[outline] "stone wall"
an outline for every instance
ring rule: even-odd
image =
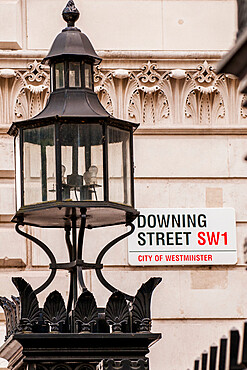
[[[108,280],[120,289],[134,295],[141,283],[151,276],[161,276],[163,280],[154,293],[152,307],[153,331],[163,332],[163,339],[151,349],[151,370],[167,369],[174,370],[192,368],[194,359],[233,326],[241,328],[247,316],[246,305],[246,279],[244,246],[247,235],[247,165],[244,159],[247,153],[246,141],[247,131],[247,110],[242,107],[243,96],[239,95],[239,81],[232,76],[215,75],[215,67],[234,40],[236,29],[236,5],[234,0],[130,0],[77,0],[76,4],[82,13],[78,25],[89,37],[103,59],[102,63],[95,70],[95,87],[101,101],[108,111],[117,117],[141,123],[134,136],[135,164],[135,186],[136,208],[217,207],[232,207],[236,210],[237,228],[238,262],[236,266],[200,267],[132,267],[128,265],[127,242],[122,242],[115,246],[104,259],[105,266],[104,273]],[[6,134],[12,121],[25,119],[38,113],[44,106],[49,95],[49,70],[40,63],[56,35],[65,26],[60,16],[66,0],[5,0],[0,3],[1,32],[0,36],[0,129],[0,295],[9,296],[17,293],[11,282],[11,276],[22,276],[36,289],[48,276],[48,259],[37,247],[17,234],[10,221],[15,209],[13,139]],[[93,263],[99,251],[105,244],[125,230],[121,225],[99,230],[88,230],[86,234],[84,260]],[[63,232],[27,227],[28,231],[51,246],[59,262],[66,262]],[[94,292],[98,306],[104,305],[110,294],[99,284],[93,271],[84,273],[88,289]],[[58,289],[67,300],[68,292],[66,273],[60,271],[49,289]],[[4,337],[3,314],[0,314],[1,342]],[[41,304],[47,294],[46,290],[39,297]]]

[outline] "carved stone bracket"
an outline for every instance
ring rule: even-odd
[[[46,67],[39,62],[35,60],[34,62],[29,64],[27,70],[23,73],[18,71],[16,75],[16,83],[18,91],[14,108],[15,121],[21,119],[21,120],[30,118],[39,113],[44,107],[48,98],[49,94],[49,86],[50,82],[49,77],[49,73]]]
[[[148,60],[144,64],[141,59],[138,66],[132,67],[130,63],[123,59],[118,65],[122,67],[118,68],[106,66],[102,62],[102,67],[97,66],[94,73],[95,89],[103,106],[111,113],[119,118],[141,123],[141,128],[192,127],[236,127],[246,121],[247,111],[242,105],[245,97],[239,93],[239,81],[232,76],[216,75],[212,64],[206,60],[200,64],[195,59],[194,68],[185,69],[181,68],[165,68],[165,62]],[[20,120],[27,119],[35,115],[43,109],[49,95],[49,69],[38,61],[34,59],[33,63],[29,63],[26,70],[0,69],[0,107],[5,108],[0,110],[0,125],[10,124],[14,120]],[[177,62],[173,64],[178,66]]]
[[[33,62],[28,64],[26,70],[22,70],[4,69],[0,70],[0,107],[4,109],[0,109],[0,125],[10,125],[13,121],[27,119],[39,113],[45,106],[49,93],[49,72],[46,66],[42,65],[40,61],[34,60]]]
[[[122,70],[106,71],[102,68],[98,67],[95,74],[95,84],[103,105],[120,118],[126,119],[141,123],[141,127],[168,127],[181,125],[183,126],[211,126],[211,127],[235,125],[239,123],[246,118],[245,108],[242,107],[241,101],[243,98],[239,93],[239,82],[231,76],[220,75],[216,75],[214,71],[214,67],[206,61],[199,65],[193,70],[174,69],[170,70],[160,70],[158,64],[149,61],[140,67],[140,71]]]

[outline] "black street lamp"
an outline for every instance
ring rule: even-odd
[[[79,267],[80,280],[84,288],[81,270],[87,268],[101,268],[99,259],[96,265],[86,264],[81,260],[82,256],[83,235],[85,227],[90,228],[121,224],[130,224],[139,214],[134,208],[133,153],[133,132],[139,125],[130,122],[117,119],[112,116],[103,108],[93,88],[93,66],[101,61],[86,35],[73,25],[79,17],[79,13],[74,4],[70,1],[63,12],[63,18],[68,22],[67,26],[56,38],[48,54],[42,63],[49,63],[51,72],[51,94],[47,105],[41,113],[30,119],[13,123],[8,133],[15,136],[15,151],[17,198],[17,211],[12,221],[17,222],[17,231],[20,232],[19,225],[29,225],[41,227],[64,228],[70,256],[70,264],[57,266],[52,259],[53,278],[56,268],[62,268],[73,269],[71,274],[74,288],[74,304],[77,299],[77,271]],[[78,244],[76,242],[76,227],[80,228]],[[71,228],[73,236],[72,246],[68,242]]]
[[[74,26],[74,22],[79,18],[79,11],[71,5],[64,8],[63,17],[68,23],[67,27],[57,36],[47,56],[42,62],[50,64],[51,78],[51,94],[47,105],[41,113],[30,119],[13,123],[8,133],[15,136],[15,142],[18,210],[13,221],[41,227],[64,227],[71,224],[74,215],[80,223],[80,212],[86,215],[86,224],[88,228],[128,223],[134,220],[138,214],[134,207],[133,164],[133,133],[138,124],[117,119],[110,115],[102,106],[93,88],[93,66],[101,61],[86,35]]]
[[[51,90],[49,100],[44,110],[36,116],[30,119],[13,123],[8,133],[15,137],[17,211],[12,221],[16,223],[16,231],[40,246],[50,259],[50,276],[35,292],[23,278],[12,278],[19,292],[20,298],[12,297],[12,301],[2,297],[0,301],[6,315],[7,341],[0,351],[0,356],[9,360],[11,368],[30,367],[39,369],[141,369],[148,369],[148,360],[145,356],[148,352],[148,345],[160,338],[160,334],[150,334],[151,322],[150,306],[152,292],[162,279],[152,277],[138,291],[135,297],[119,291],[106,281],[101,271],[103,267],[101,262],[106,252],[119,241],[131,234],[135,230],[132,222],[138,215],[138,211],[134,208],[133,143],[133,132],[139,125],[114,118],[103,107],[94,91],[93,74],[93,66],[101,61],[86,35],[73,25],[80,15],[74,3],[70,0],[62,13],[67,26],[56,38],[47,56],[42,62],[50,64]],[[102,249],[94,263],[87,263],[82,259],[85,228],[92,228],[120,224],[131,226],[129,231],[113,240]],[[69,263],[58,263],[52,251],[43,242],[21,230],[23,225],[64,229],[69,258]],[[53,291],[47,298],[43,308],[39,308],[36,295],[45,289],[54,279],[57,269],[69,270],[70,276],[70,287],[67,308],[60,293]],[[105,309],[98,308],[92,293],[85,286],[82,270],[94,269],[101,283],[113,293],[109,299]],[[82,292],[78,299],[78,281],[81,286]]]
[[[245,79],[247,72],[247,64],[246,60],[247,52],[247,4],[246,0],[237,0],[238,10],[238,26],[237,39],[235,44],[233,47],[219,63],[217,67],[216,73],[224,73],[231,74],[237,76],[240,80]],[[246,80],[242,87],[241,92],[246,93],[247,91]]]

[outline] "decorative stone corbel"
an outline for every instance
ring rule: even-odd
[[[112,74],[113,76],[114,77],[118,79],[124,79],[129,77],[131,73],[130,71],[123,69],[119,69],[115,70]]]
[[[170,70],[172,71],[168,73],[169,77],[176,79],[181,79],[186,78],[187,73],[186,72],[185,70],[180,69],[176,69],[174,70]]]
[[[0,77],[5,78],[7,79],[12,78],[16,76],[16,72],[12,69],[1,69],[0,72]]]

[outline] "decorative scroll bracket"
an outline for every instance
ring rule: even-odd
[[[23,231],[19,228],[22,223],[17,223],[16,227],[16,231],[39,246],[47,255],[51,262],[49,266],[51,270],[50,276],[48,278],[42,285],[35,290],[35,294],[39,293],[49,286],[55,277],[57,269],[68,270],[70,274],[70,285],[68,303],[68,312],[72,311],[72,306],[75,308],[78,296],[78,280],[82,289],[87,289],[84,281],[82,272],[83,270],[94,269],[98,278],[102,285],[106,287],[111,292],[115,292],[119,290],[111,285],[104,277],[101,271],[103,268],[102,260],[106,253],[115,245],[119,242],[133,233],[135,229],[134,224],[128,224],[131,228],[129,231],[119,236],[110,242],[102,249],[97,258],[95,263],[87,263],[82,259],[83,245],[86,221],[86,210],[81,208],[81,223],[78,235],[78,241],[77,238],[76,223],[77,225],[76,215],[72,215],[71,224],[65,227],[65,238],[69,255],[69,262],[63,263],[57,263],[55,257],[49,247],[35,237]],[[125,297],[125,298],[131,302],[134,300],[134,297],[125,293],[121,292]],[[72,232],[72,242],[70,235]]]

